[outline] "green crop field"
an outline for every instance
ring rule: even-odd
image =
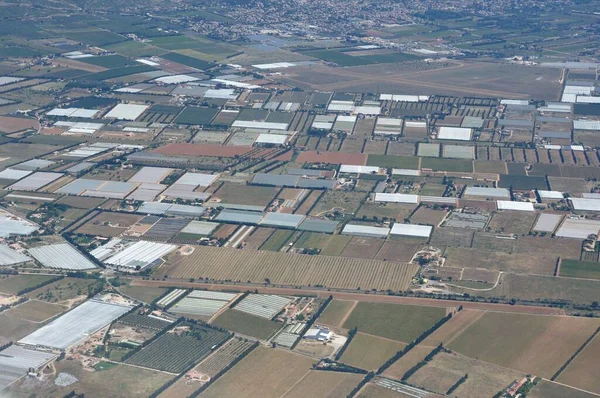
[[[267,339],[277,331],[282,325],[272,321],[232,309],[228,309],[219,316],[213,323],[214,325],[240,334],[258,338],[261,339]]]
[[[303,52],[304,55],[324,60],[324,61],[331,62],[343,67],[350,66],[358,66],[382,63],[391,63],[415,60],[422,58],[415,55],[403,53],[396,53],[354,56],[346,54],[338,50],[315,50]]]
[[[597,262],[583,261],[572,259],[563,259],[561,263],[560,270],[560,276],[565,277],[581,278],[590,279],[600,279],[600,263]]]
[[[401,305],[378,303],[360,302],[355,308],[344,324],[344,328],[349,329],[357,327],[358,331],[407,343],[413,341],[426,330],[432,326],[440,319],[445,316],[446,312],[445,308]]]
[[[176,119],[176,123],[182,124],[193,125],[208,125],[213,119],[220,110],[212,108],[188,107],[182,111]]]
[[[0,293],[16,294],[20,291],[27,288],[35,286],[53,278],[51,276],[33,275],[17,275],[15,276],[4,276],[0,277]]]
[[[185,65],[202,70],[208,69],[214,65],[206,61],[175,52],[171,52],[160,56],[162,58],[178,63]]]
[[[90,45],[95,46],[101,46],[111,44],[118,43],[129,40],[123,36],[108,31],[102,30],[94,30],[92,31],[86,31],[70,32],[65,36],[71,39]]]
[[[290,230],[279,229],[274,232],[260,248],[260,250],[279,251],[286,243],[290,239],[294,233],[294,231]]]
[[[413,169],[417,169],[419,162],[419,158],[415,156],[405,156],[383,155],[369,155],[367,161],[367,166],[376,166],[386,168],[396,168]]]
[[[120,77],[139,73],[148,72],[156,70],[156,69],[150,66],[146,65],[140,65],[138,66],[134,66],[126,67],[111,69],[105,71],[89,74],[81,77],[80,79],[85,80],[89,80],[98,81],[116,78]]]
[[[132,65],[139,65],[139,64],[120,55],[110,55],[106,56],[100,56],[84,58],[81,59],[82,62],[107,68],[119,68],[126,67]]]

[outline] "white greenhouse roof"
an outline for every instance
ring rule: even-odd
[[[508,189],[504,188],[496,188],[480,187],[476,187],[468,186],[464,194],[466,196],[496,197],[510,198],[510,193]]]
[[[27,262],[31,260],[31,258],[15,250],[4,244],[0,244],[0,266],[8,266],[22,263]]]
[[[454,127],[449,127],[443,126],[445,127],[440,127],[437,137],[438,139],[457,140],[461,140],[466,141],[471,140],[472,129],[468,128]]]
[[[420,170],[404,169],[392,169],[392,175],[396,175],[415,176],[419,176],[420,174]]]
[[[109,118],[121,120],[127,120],[134,121],[150,107],[148,105],[134,104],[118,104],[109,112],[103,117],[109,119]]]
[[[177,249],[176,245],[145,241],[138,241],[105,260],[104,263],[119,267],[134,269],[138,267],[142,269],[150,265],[172,251]]]
[[[425,225],[405,224],[394,223],[391,230],[391,235],[412,236],[429,238],[432,230],[432,226]]]
[[[498,210],[505,210],[528,211],[534,211],[534,207],[533,203],[529,202],[524,202],[506,201],[499,200],[497,203]]]
[[[277,134],[273,134],[261,133],[263,134],[259,134],[255,141],[255,143],[260,144],[272,144],[281,145],[285,144],[288,138],[288,136],[287,135]]]
[[[76,271],[93,269],[97,267],[86,257],[74,248],[69,243],[62,243],[56,244],[35,247],[28,250],[29,254],[33,257],[46,268],[70,270]]]
[[[563,193],[559,191],[558,191],[538,190],[538,193],[541,199],[563,199],[564,197]]]
[[[588,198],[573,198],[573,197],[568,200],[570,200],[574,209],[574,210],[589,211],[593,211],[597,212],[600,211],[600,199]]]
[[[191,82],[200,80],[200,79],[192,76],[181,74],[179,75],[173,75],[160,77],[154,80],[154,81],[159,82],[165,84],[177,84]]]
[[[374,202],[385,202],[400,203],[415,204],[419,203],[419,196],[411,194],[389,193],[375,193]]]
[[[379,172],[380,168],[375,166],[370,166],[350,165],[341,165],[340,168],[340,173],[349,173],[368,174],[375,173]]]
[[[107,325],[122,315],[130,311],[133,307],[103,302],[98,300],[91,299],[20,340],[18,343],[22,345],[40,347],[47,347],[55,349],[64,350],[78,343]]]
[[[256,121],[250,121],[236,120],[232,125],[232,127],[243,128],[252,128],[270,130],[287,130],[289,124],[285,123],[264,122]]]
[[[567,218],[559,228],[556,233],[556,236],[561,237],[565,237],[581,239],[586,239],[590,234],[598,235],[600,228],[600,220],[579,219],[575,219]]]
[[[390,231],[389,228],[369,226],[364,225],[352,224],[346,224],[342,231],[342,234],[349,235],[363,236],[376,237],[380,237],[384,238],[387,237]]]

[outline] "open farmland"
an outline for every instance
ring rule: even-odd
[[[159,275],[167,275],[171,278],[187,279],[192,278],[205,278],[217,280],[264,282],[267,277],[274,284],[305,286],[321,284],[325,286],[355,289],[359,287],[366,289],[393,290],[406,290],[418,267],[414,265],[381,261],[305,255],[260,251],[256,252],[224,248],[196,247],[193,254],[186,256],[172,255],[166,265],[162,266],[157,269]]]
[[[498,211],[493,216],[488,225],[489,230],[494,233],[511,234],[526,235],[531,229],[537,217],[537,214],[533,212],[526,212],[528,213],[513,211]]]
[[[597,334],[594,338],[575,358],[560,375],[556,380],[561,383],[567,384],[571,386],[595,393],[600,395],[600,369],[596,366],[596,362],[600,353],[600,340]]]
[[[279,398],[303,378],[310,370],[315,360],[285,350],[266,348],[260,346],[243,359],[202,393],[202,397],[211,398],[251,396],[270,398]]]
[[[283,396],[286,398],[301,398],[322,396],[325,397],[344,397],[349,395],[353,388],[357,386],[364,377],[360,374],[324,371],[311,371],[306,375]]]
[[[377,303],[359,302],[350,315],[344,323],[343,328],[350,329],[357,327],[359,332],[367,333],[373,335],[408,343],[414,340],[426,330],[432,326],[440,319],[446,315],[446,308],[401,305]]]
[[[527,396],[533,398],[562,398],[566,397],[573,398],[592,398],[597,397],[597,395],[573,388],[557,383],[546,380],[541,380],[535,388],[533,388]]]
[[[10,309],[5,314],[9,316],[35,322],[42,322],[61,313],[67,309],[66,307],[41,301],[29,300],[28,301]]]
[[[53,278],[52,276],[38,275],[17,275],[13,276],[0,276],[0,293],[16,294],[22,290],[34,287],[49,280]]]
[[[319,323],[336,327],[341,326],[340,324],[344,321],[349,312],[353,309],[357,302],[353,301],[339,300],[332,300],[327,306],[321,315],[318,319]]]
[[[277,323],[270,320],[255,316],[233,309],[227,309],[212,322],[216,326],[244,335],[266,340],[282,327],[282,324]]]
[[[337,191],[327,190],[321,197],[314,208],[311,211],[309,215],[320,216],[327,212],[336,210],[345,214],[355,214],[361,204],[366,198],[367,194],[363,192],[357,192],[353,191],[349,192],[343,191]]]
[[[374,370],[378,368],[398,351],[402,350],[407,344],[396,341],[366,334],[358,332],[354,337],[351,342],[344,352],[340,360],[346,364],[367,370]]]
[[[488,312],[474,323],[455,339],[448,347],[453,350],[472,358],[476,358],[505,367],[549,378],[554,374],[600,325],[600,321],[596,319],[565,317],[537,316],[521,314],[512,314]],[[562,344],[555,344],[558,340]],[[553,346],[552,351],[547,348]]]
[[[136,299],[142,301],[146,303],[151,303],[157,298],[163,295],[167,290],[166,288],[151,288],[145,287],[133,286],[127,285],[129,286],[123,286],[119,288],[123,293]]]
[[[581,278],[592,279],[600,279],[600,263],[591,261],[582,261],[571,259],[562,259],[560,266],[560,276],[567,277]]]
[[[199,360],[210,353],[213,346],[218,345],[227,339],[227,334],[213,329],[199,326],[192,326],[192,331],[179,334],[176,332],[169,332],[159,337],[149,345],[126,360],[126,363],[160,370],[173,373],[180,373]]]
[[[279,189],[271,187],[251,186],[241,186],[237,184],[225,183],[213,194],[213,198],[219,198],[222,203],[245,205],[266,206],[274,199]]]
[[[425,366],[419,370],[408,379],[409,383],[444,395],[447,390],[463,376],[468,373],[468,378],[452,395],[460,397],[478,397],[491,396],[509,386],[512,382],[525,376],[524,374],[454,353],[440,352]]]

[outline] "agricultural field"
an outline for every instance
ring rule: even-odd
[[[600,393],[600,376],[598,367],[595,366],[600,350],[600,340],[597,335],[588,344],[574,359],[559,376],[555,381],[562,383],[581,389],[595,393]]]
[[[332,212],[337,211],[344,214],[355,214],[359,208],[361,204],[367,197],[367,193],[351,191],[336,191],[328,190],[321,197],[313,209],[311,210],[310,215],[317,216],[321,216],[328,212]]]
[[[340,360],[345,363],[366,370],[373,370],[377,369],[398,351],[402,350],[407,345],[397,341],[358,332],[354,337],[349,345],[344,352]]]
[[[446,308],[389,304],[379,303],[359,302],[344,323],[343,327],[347,329],[358,328],[359,332],[370,334],[381,337],[407,343],[411,342],[432,326],[440,319],[446,315]]]
[[[269,320],[232,309],[228,309],[216,318],[212,323],[216,326],[244,335],[266,340],[282,327],[284,325]]]
[[[205,247],[200,246],[189,256],[172,255],[167,263],[157,269],[157,275],[167,275],[171,278],[191,279],[206,278],[217,280],[252,281],[263,284],[266,277],[273,283],[298,286],[319,285],[344,288],[355,288],[386,290],[403,290],[407,288],[417,269],[416,265],[369,260],[281,253],[277,252],[238,250],[234,249]],[[365,281],[370,281],[366,287]]]
[[[24,275],[6,276],[2,275],[4,276],[0,276],[0,292],[15,295],[22,290],[34,287],[49,280],[53,278],[52,276],[38,275]]]
[[[490,396],[504,389],[516,380],[520,380],[525,374],[514,371],[454,353],[440,352],[425,366],[419,370],[407,380],[411,384],[432,391],[443,394],[464,375],[468,373],[468,379],[452,394],[461,397],[477,397]]]
[[[502,211],[497,211],[488,224],[488,230],[494,233],[527,235],[533,226],[533,225],[538,215],[532,212]]]
[[[388,261],[409,262],[412,258],[418,249],[420,245],[416,243],[403,242],[398,240],[393,241],[386,241],[381,248],[375,259],[380,260]]]
[[[421,169],[430,169],[434,171],[458,172],[469,173],[473,172],[473,162],[468,160],[452,159],[435,158],[427,157],[423,157],[421,160]]]
[[[5,312],[5,315],[12,317],[34,322],[42,322],[59,314],[67,310],[68,308],[63,306],[34,300],[29,300],[24,303],[12,308]]]
[[[100,280],[90,279],[84,279],[67,277],[25,294],[27,298],[45,301],[51,303],[59,303],[76,298],[83,298],[89,294],[89,292],[94,290],[96,286],[104,282]]]
[[[253,343],[239,339],[231,339],[220,348],[195,367],[191,372],[197,372],[212,378],[232,363],[237,358],[244,353],[253,348]],[[173,397],[181,397],[190,395],[200,388],[201,382],[188,379],[184,376],[179,379],[159,396],[164,398]]]
[[[167,290],[166,288],[152,287],[143,287],[137,286],[127,285],[119,287],[119,290],[126,295],[130,296],[138,300],[142,301],[146,303],[151,303],[157,298],[163,295]]]
[[[546,380],[541,380],[538,385],[529,392],[527,396],[533,398],[562,398],[566,397],[573,398],[590,398],[597,397],[597,395],[573,388],[557,383]]]
[[[212,121],[219,111],[218,109],[212,108],[191,107],[187,107],[176,117],[175,122],[179,124],[192,125],[208,125]]]
[[[241,396],[260,396],[266,398],[279,398],[299,382],[310,370],[315,360],[304,356],[280,349],[265,348],[261,346],[254,350],[203,392],[202,396],[207,398],[216,397],[214,398]],[[271,371],[260,371],[267,369]]]
[[[499,313],[488,312],[472,324],[449,344],[448,348],[471,358],[475,358],[501,366],[549,378],[554,374],[600,325],[600,321],[595,319],[567,317],[556,317],[535,315]],[[560,346],[552,343],[557,341],[561,341]],[[550,345],[554,346],[552,350],[546,349]]]
[[[344,321],[349,312],[353,309],[357,302],[353,301],[339,300],[332,300],[327,306],[318,319],[318,322],[327,325],[335,327],[340,327]]]
[[[102,392],[101,397],[123,396],[139,398],[147,397],[175,376],[169,374],[136,367],[121,365],[115,365],[104,370],[91,372],[82,368],[80,361],[64,361],[56,362],[56,373],[67,373],[73,375],[78,381],[74,384],[64,387],[57,386],[54,382],[55,377],[45,378],[43,382],[37,381],[35,385],[35,393],[45,396],[64,396],[73,391],[86,396],[98,396],[98,391]],[[30,395],[32,387],[29,380],[23,379],[10,388],[11,390],[25,394]]]
[[[420,206],[417,210],[410,218],[411,223],[416,224],[423,224],[427,225],[438,226],[445,218],[448,213],[443,210],[435,210],[424,206]]]
[[[402,222],[408,218],[417,205],[411,204],[366,202],[361,206],[355,218],[360,219],[365,219],[384,220],[382,219],[395,220]]]
[[[36,323],[17,318],[10,317],[5,314],[0,314],[0,341],[3,341],[3,345],[9,341],[16,341],[24,337],[39,328],[41,324]]]
[[[191,330],[187,331],[186,330],[178,331],[177,327],[159,337],[146,347],[136,353],[125,361],[126,363],[164,371],[174,373],[180,373],[210,353],[213,346],[218,345],[225,341],[229,336],[225,333],[210,328],[199,326],[191,326]]]
[[[372,259],[376,257],[385,241],[384,239],[369,238],[357,237],[353,237],[343,250],[341,254],[342,257],[357,258]]]
[[[369,155],[367,159],[367,166],[376,166],[384,168],[418,169],[419,163],[419,157],[415,156],[405,156],[383,155]]]
[[[321,396],[328,397],[344,397],[349,395],[353,388],[357,386],[364,377],[360,374],[324,371],[311,371],[306,375],[284,395],[287,398],[301,398]]]
[[[275,251],[280,251],[289,240],[294,235],[294,231],[291,230],[277,229],[264,243],[260,248],[260,250]]]
[[[600,262],[582,261],[571,259],[563,259],[561,262],[559,275],[565,277],[581,278],[590,279],[600,279]]]
[[[278,188],[255,186],[240,186],[239,184],[229,183],[225,183],[213,194],[213,198],[219,198],[222,203],[244,205],[267,206],[275,197],[279,190]]]

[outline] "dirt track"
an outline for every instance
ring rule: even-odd
[[[171,286],[212,290],[223,290],[236,291],[257,290],[261,293],[288,295],[297,295],[301,294],[314,295],[321,297],[327,297],[330,295],[337,299],[400,304],[432,306],[439,307],[456,307],[461,305],[465,308],[501,312],[512,312],[545,315],[566,315],[562,309],[545,307],[518,305],[499,304],[468,302],[458,301],[408,297],[404,297],[358,293],[339,292],[319,290],[284,288],[267,287],[250,285],[215,284],[168,281],[156,281],[135,279],[132,283],[133,286],[139,286],[160,287]]]

